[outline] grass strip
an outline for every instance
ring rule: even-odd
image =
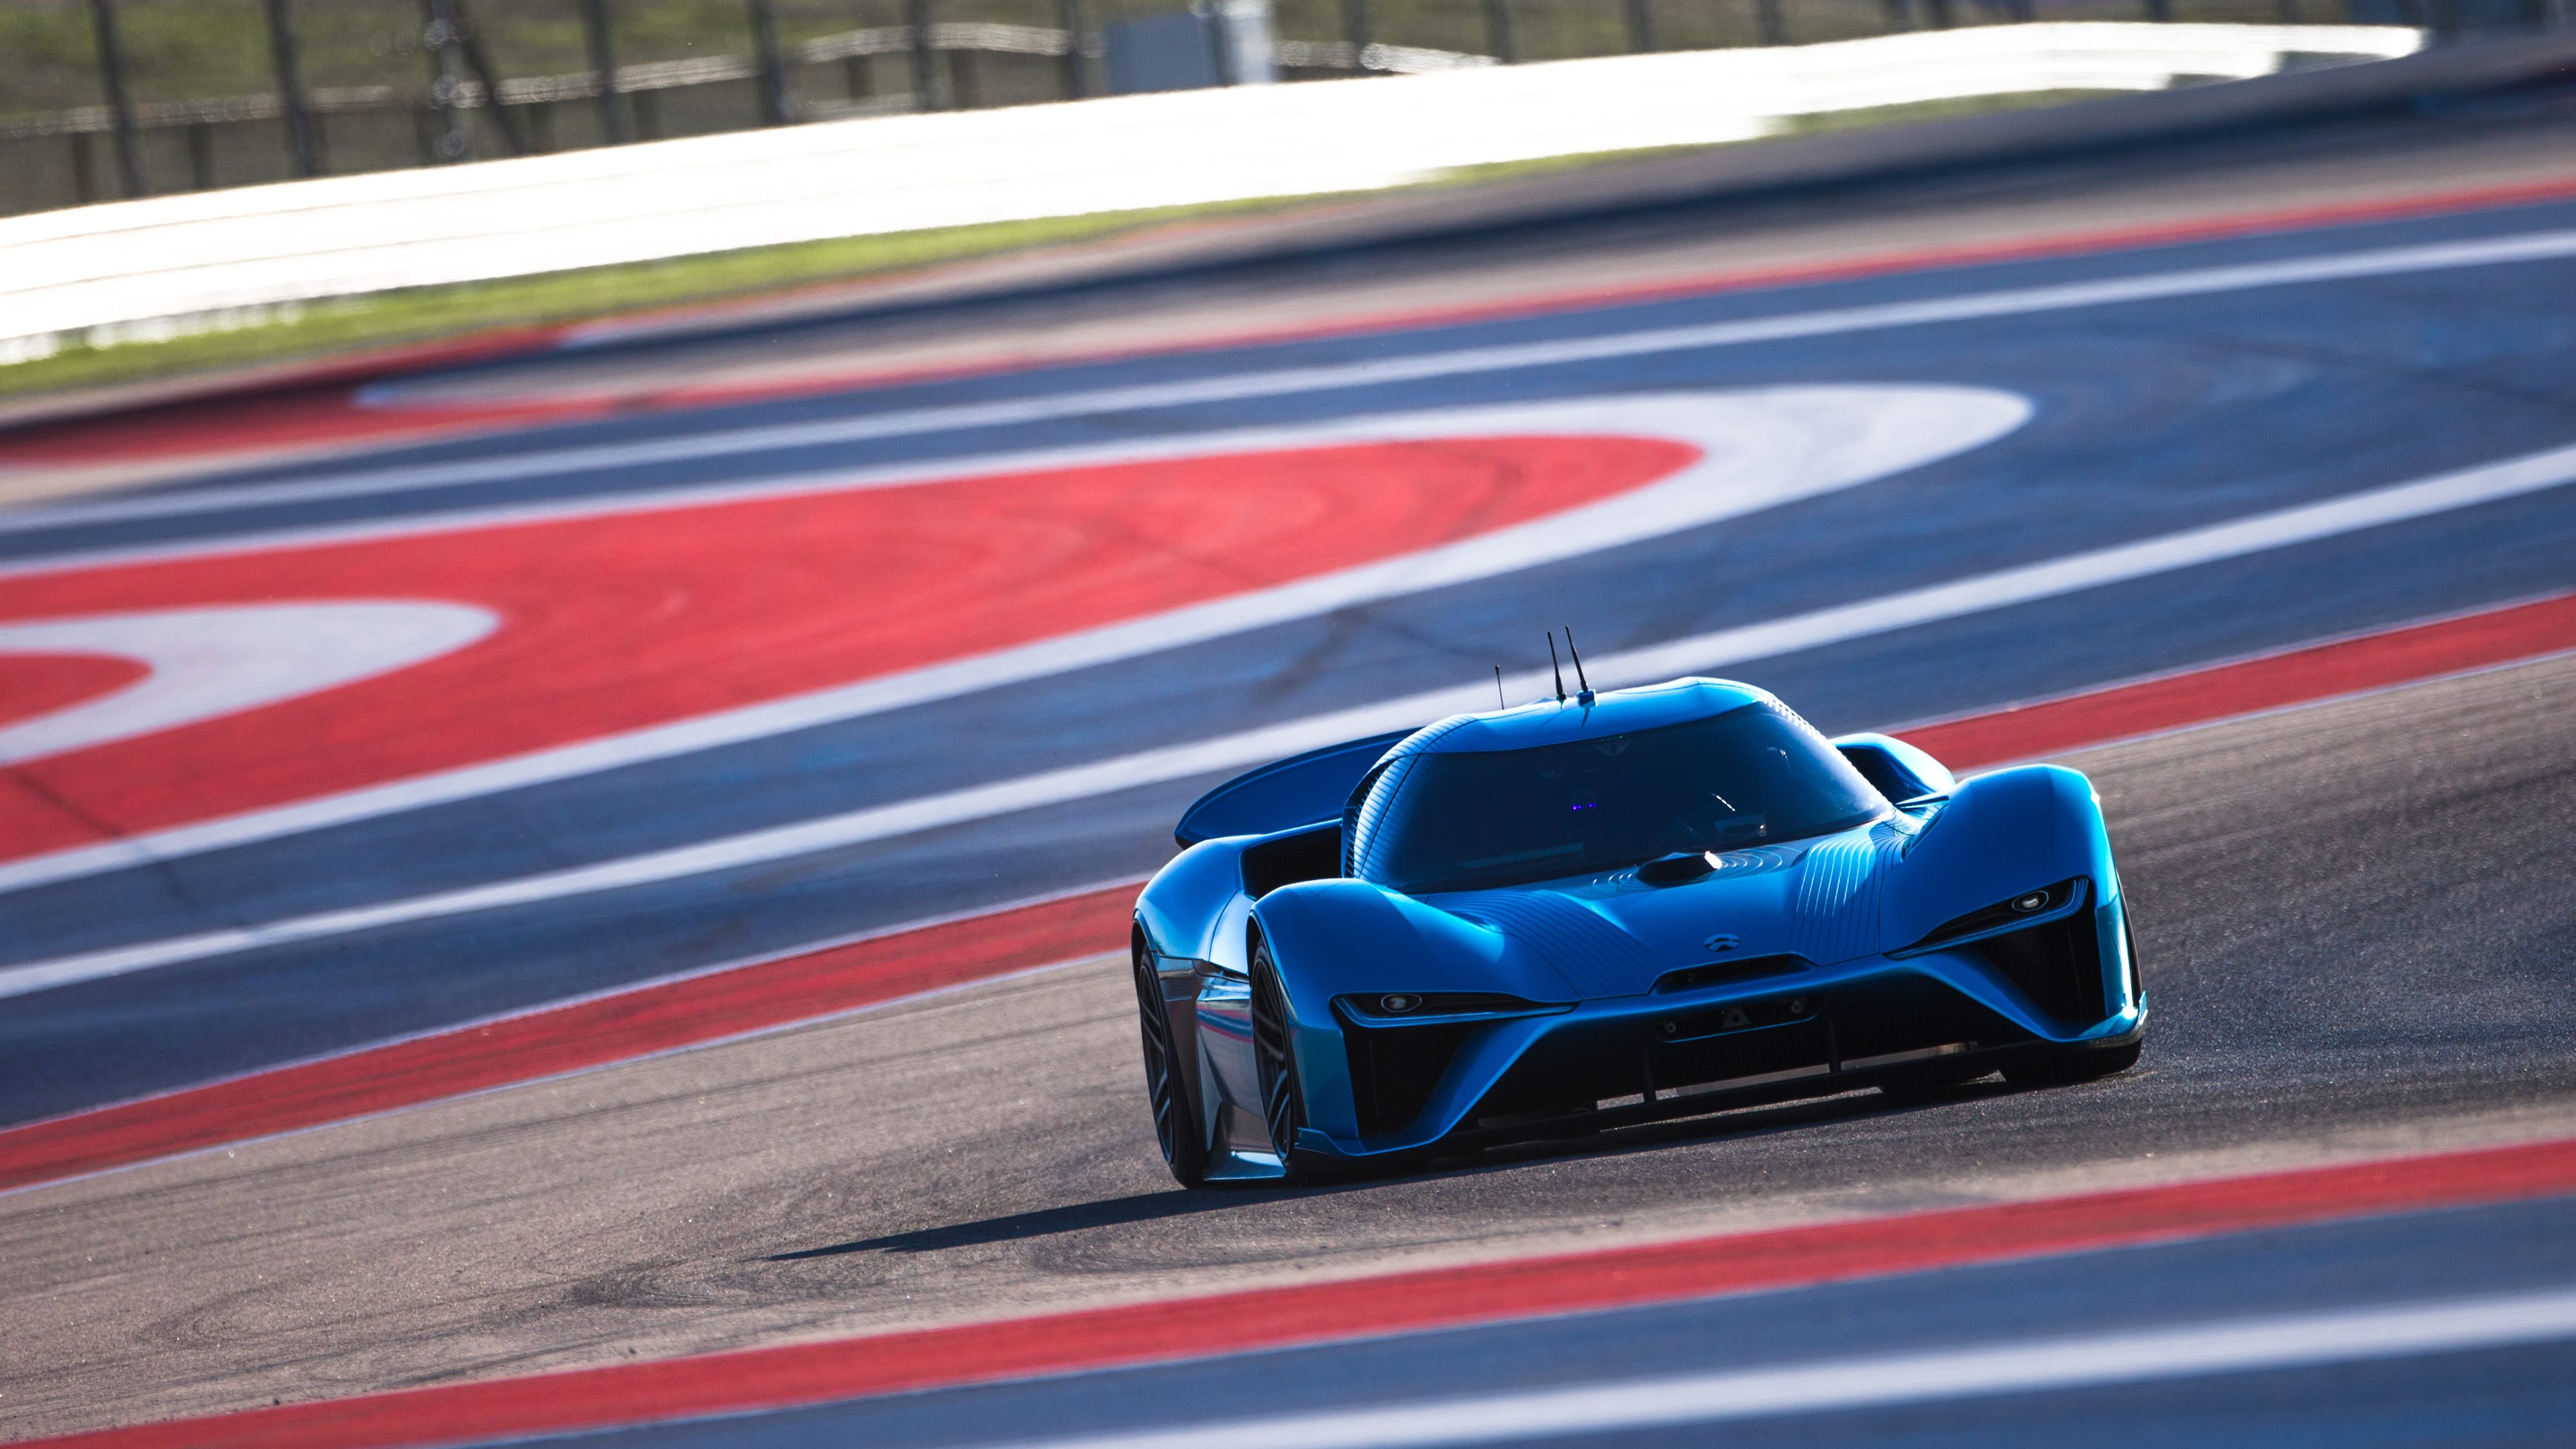
[[[592,321],[655,309],[738,299],[1027,249],[1103,238],[1183,220],[1279,209],[1311,198],[1261,200],[1036,219],[786,244],[457,284],[409,288],[261,309],[266,321],[156,340],[71,343],[52,355],[0,366],[0,398],[129,382],[445,339],[509,327]]]

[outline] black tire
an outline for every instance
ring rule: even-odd
[[[2134,1041],[2121,1047],[2097,1049],[2079,1048],[2026,1059],[2003,1068],[2005,1079],[2015,1087],[2036,1088],[2072,1085],[2101,1079],[2133,1068],[2141,1057],[2143,1041]]]
[[[1255,942],[1251,964],[1253,1045],[1266,1127],[1284,1166],[1284,1181],[1292,1185],[1312,1181],[1316,1175],[1312,1155],[1298,1152],[1293,1145],[1306,1119],[1289,1032],[1287,1003],[1267,942]]]
[[[1132,953],[1139,1012],[1144,1064],[1149,1104],[1161,1153],[1175,1180],[1184,1188],[1197,1189],[1205,1183],[1206,1153],[1197,1119],[1178,1069],[1180,1058],[1159,976],[1139,946]]]

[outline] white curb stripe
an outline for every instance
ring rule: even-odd
[[[0,622],[0,660],[13,654],[110,656],[144,664],[145,676],[119,689],[0,726],[0,767],[97,746],[241,712],[402,670],[466,647],[492,633],[500,619],[487,609],[452,602],[390,599],[347,599],[148,610]]]
[[[2552,1342],[2576,1336],[2576,1292],[2552,1292],[2228,1321],[2165,1329],[2034,1340],[1945,1352],[1855,1357],[1798,1365],[1433,1401],[1395,1407],[1206,1422],[1178,1429],[1016,1441],[1014,1449],[1191,1449],[1220,1444],[1229,1449],[1428,1449],[1432,1446],[1495,1443],[2166,1380],[2302,1368]]]

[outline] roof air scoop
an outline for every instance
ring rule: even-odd
[[[1661,857],[1644,863],[1637,868],[1636,877],[1641,883],[1658,886],[1685,883],[1708,875],[1719,869],[1716,857],[1706,852],[1684,852]]]

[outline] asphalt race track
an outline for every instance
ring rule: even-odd
[[[2094,774],[2121,850],[2156,1015],[2145,1065],[2113,1082],[2035,1094],[1984,1082],[1925,1103],[1866,1094],[1668,1125],[1306,1193],[1178,1194],[1152,1153],[1115,930],[989,958],[985,981],[835,1019],[277,1137],[335,1115],[242,1117],[228,1145],[0,1195],[0,1286],[12,1318],[0,1431],[28,1436],[395,1389],[1374,1277],[2140,1187],[2186,1202],[2206,1181],[2576,1137],[2576,844],[2576,629],[2559,622],[2576,572],[2576,184],[2564,115],[2544,108],[2428,126],[2419,153],[2374,132],[2372,174],[2453,186],[2463,154],[2533,157],[2522,193],[1908,265],[1859,197],[1800,224],[1879,238],[1889,263],[1236,344],[657,408],[219,475],[0,516],[0,1141],[77,1134],[114,1104],[197,1088],[409,1037],[460,1054],[501,1015],[1141,877],[1192,794],[1255,759],[1473,705],[1499,662],[1530,692],[1541,630],[1572,621],[1600,680],[1718,672],[1768,685],[1828,731],[1948,720],[2337,640],[2384,663],[2423,620],[2452,642],[2510,616],[2516,643],[2280,696],[2290,707],[2056,756]],[[2442,1198],[2438,1164],[2373,1216],[2320,1208],[2226,1235],[2163,1234],[1773,1283],[1761,1292],[1424,1322],[1368,1343],[1239,1338],[1255,1360],[1085,1362],[1074,1376],[720,1402],[792,1412],[620,1432],[652,1441],[984,1443],[1163,1428],[1298,1442],[1492,1442],[1560,1411],[1628,1442],[1702,1442],[1715,1421],[1746,1442],[1970,1443],[2001,1408],[2067,1442],[2543,1442],[2570,1409],[2570,1181]],[[1622,265],[1618,239],[1547,237],[1457,260],[1574,292]],[[1320,1385],[1336,1407],[1442,1404],[1432,1419],[1317,1422]],[[1547,1394],[1611,1382],[1626,1420]],[[676,343],[629,359],[654,377],[690,365]],[[2083,184],[2030,182],[2064,216]],[[1685,218],[1636,243],[1684,250]]]
[[[1449,1171],[1312,1192],[1187,1195],[1171,1190],[1133,1100],[1132,1000],[1120,959],[1087,962],[875,1014],[12,1197],[4,1211],[10,1300],[33,1306],[17,1351],[15,1412],[60,1422],[85,1404],[114,1401],[155,1417],[241,1402],[717,1348],[1178,1295],[1238,1286],[2271,1168],[2431,1145],[2520,1140],[2576,1127],[2575,1011],[2559,989],[2576,906],[2569,730],[2576,662],[2553,660],[2085,753],[2123,846],[2159,1022],[2153,1055],[2136,1074],[2092,1087],[2016,1093],[1991,1080],[1921,1106],[1866,1093],[1494,1155]],[[2513,1210],[2559,1244],[2528,1260],[2476,1236],[2479,1269],[2498,1289],[2576,1284],[2563,1203]],[[2451,1269],[2407,1263],[2421,1229],[2366,1232],[2360,1302],[2459,1291]],[[2232,1265],[2146,1295],[2178,1317],[2204,1288],[2296,1303],[2313,1265],[2298,1259],[2254,1274]],[[2028,1333],[2073,1309],[2096,1331],[2132,1326],[2098,1264],[2089,1297],[2035,1309]],[[1640,1378],[1681,1351],[1650,1322],[1600,1353]],[[1433,1343],[1418,1378],[1378,1362],[1392,1393],[1420,1394],[1466,1361]],[[963,1423],[895,1408],[920,1442],[973,1442]],[[1062,1426],[1056,1407],[1009,1421],[1014,1434]],[[93,1257],[155,1268],[103,1276]],[[2448,848],[2465,835],[2492,842],[2492,855]],[[2378,925],[2402,901],[2408,932]]]

